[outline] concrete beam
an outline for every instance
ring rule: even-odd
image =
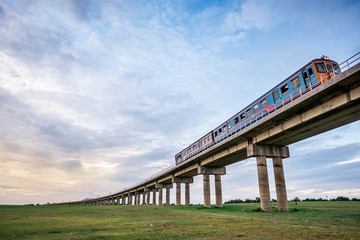
[[[224,167],[210,167],[198,166],[197,171],[198,174],[202,174],[219,175],[225,175],[226,173],[226,168]]]
[[[173,177],[172,179],[172,183],[193,183],[193,177]]]
[[[158,180],[157,183],[171,183],[173,175],[172,177],[171,173],[170,175],[168,175]]]
[[[250,157],[256,157],[260,156],[271,157],[276,157],[287,158],[290,156],[289,149],[287,146],[266,145],[262,144],[249,144],[247,148],[247,156]]]

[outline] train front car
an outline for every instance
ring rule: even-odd
[[[316,83],[312,85],[317,85],[325,82],[332,78],[337,74],[341,73],[338,63],[334,61],[329,59],[329,57],[323,56],[322,55],[321,59],[315,59],[311,62],[315,70],[315,72],[317,79],[317,83]]]

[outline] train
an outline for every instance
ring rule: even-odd
[[[198,154],[208,149],[213,147],[234,134],[239,132],[259,120],[265,117],[297,98],[305,94],[316,87],[332,78],[337,74],[341,73],[341,71],[338,63],[323,55],[321,58],[314,59],[301,68],[250,104],[199,139],[175,155],[175,164],[177,165],[189,160]]]

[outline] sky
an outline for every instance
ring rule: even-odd
[[[339,63],[360,51],[360,1],[296,0],[181,1],[141,0],[114,1],[80,0],[0,0],[0,204],[21,204],[59,202],[97,197],[120,191],[145,179],[174,164],[174,155],[236,113],[311,60],[325,54]],[[343,196],[360,198],[360,122],[358,121],[289,146],[291,157],[284,160],[284,166],[288,198],[329,198]],[[259,196],[255,158],[227,166],[227,174],[222,176],[223,200],[254,198]],[[202,176],[196,176],[191,187],[191,203],[202,203]],[[268,159],[268,164],[271,198],[276,198],[272,162]],[[212,176],[211,181],[212,203],[214,203],[214,184]],[[172,190],[171,203],[176,201]]]

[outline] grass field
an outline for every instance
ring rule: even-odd
[[[206,209],[199,205],[187,206],[0,206],[0,239],[134,239],[280,239],[360,239],[360,202],[301,202],[297,205],[289,202],[290,212],[277,212],[275,208],[271,213],[257,211],[260,204],[226,204],[222,209],[216,208]]]

